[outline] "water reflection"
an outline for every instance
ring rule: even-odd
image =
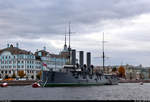
[[[30,86],[9,86],[6,88],[1,88],[0,86],[0,100],[150,100],[150,83],[144,83],[144,85],[140,85],[139,83],[120,83],[119,85],[105,86],[99,86],[81,87],[55,87],[47,88],[33,88]]]

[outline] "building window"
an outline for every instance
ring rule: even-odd
[[[23,68],[24,68],[23,64],[22,67]]]
[[[24,63],[24,61],[21,62]]]
[[[0,72],[3,74],[3,71]]]
[[[7,71],[5,71],[5,74],[7,74]]]
[[[17,62],[20,63],[20,61]]]
[[[14,65],[16,62],[17,61],[13,61]]]
[[[18,67],[19,68],[20,68],[19,64]]]
[[[11,74],[11,71],[8,72]]]

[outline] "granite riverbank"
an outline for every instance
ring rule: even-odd
[[[35,82],[38,82],[34,80],[10,80],[6,81],[2,80],[4,81],[0,81],[0,86],[2,83],[6,83],[4,82],[8,83],[8,86],[18,86],[31,85]]]
[[[35,82],[38,82],[35,80],[9,80],[5,81],[3,80],[1,81],[0,82],[0,86],[2,83],[6,83],[4,82],[8,83],[8,86],[20,86],[31,85]],[[140,83],[141,82],[146,83],[150,83],[150,80],[120,80],[119,83]]]
[[[140,83],[141,82],[146,83],[150,83],[150,80],[136,80],[132,79],[134,80],[120,80],[119,83]]]

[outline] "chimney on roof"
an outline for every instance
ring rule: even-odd
[[[46,47],[44,45],[43,50],[46,51]]]
[[[7,48],[9,48],[9,44],[7,44]]]
[[[18,49],[19,47],[19,45],[17,41],[16,46]]]

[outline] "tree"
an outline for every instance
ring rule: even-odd
[[[8,79],[9,78],[8,75],[5,75],[5,79]]]
[[[32,74],[31,78],[33,79],[34,77]]]
[[[22,78],[26,75],[23,70],[19,71],[18,72],[18,76],[19,74],[20,78]]]
[[[42,72],[40,72],[42,71],[38,72],[37,76],[36,74],[37,79],[39,79],[40,81],[41,77]]]
[[[117,70],[117,68],[115,66],[112,70],[112,72],[116,72]]]
[[[120,78],[121,77],[125,77],[125,68],[122,66],[120,66],[118,70]]]
[[[143,73],[140,73],[140,79],[144,79],[144,77]]]
[[[16,78],[15,72],[14,74],[13,72],[12,78]]]
[[[68,65],[70,64],[68,60],[65,64]]]

